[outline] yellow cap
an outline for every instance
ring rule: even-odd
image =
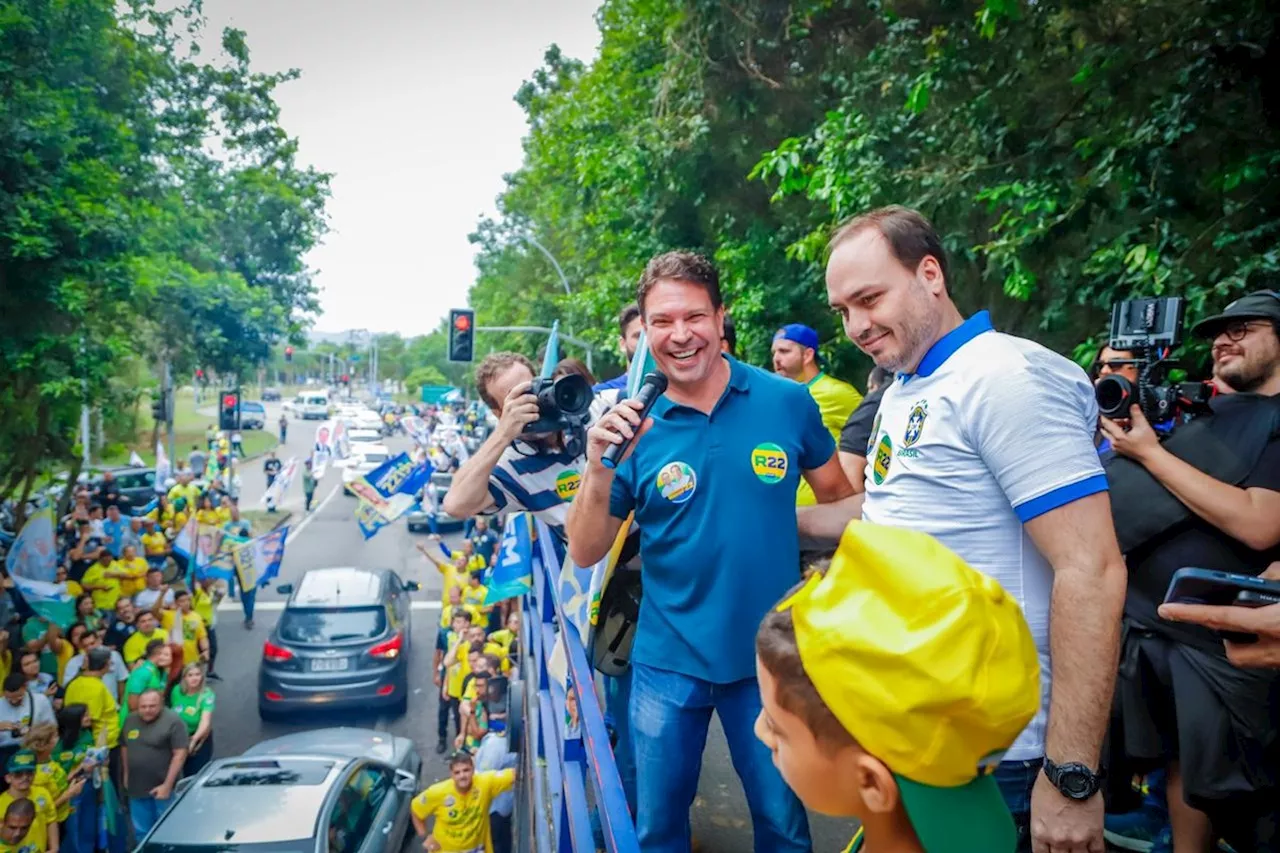
[[[926,850],[1012,850],[1012,824],[993,781],[985,776],[1034,716],[1040,705],[1039,663],[1033,638],[1017,603],[996,581],[972,568],[957,555],[927,534],[855,521],[846,530],[829,569],[777,606],[792,611],[798,648],[806,673],[833,714],[866,751],[883,762],[899,779],[904,805]]]

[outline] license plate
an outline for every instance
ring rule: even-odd
[[[311,660],[311,670],[314,672],[344,671],[348,669],[349,665],[349,659],[344,657],[342,658],[316,659]]]

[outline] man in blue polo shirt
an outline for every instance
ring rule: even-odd
[[[1002,585],[1023,609],[1040,654],[1043,706],[1004,757],[994,774],[1020,831],[1019,850],[1064,853],[1100,853],[1103,848],[1099,761],[1115,681],[1126,574],[1113,526],[1107,483],[1093,441],[1098,416],[1093,388],[1083,369],[1034,342],[995,331],[985,310],[965,321],[950,298],[947,256],[934,226],[916,211],[891,206],[852,219],[833,236],[826,277],[829,303],[841,315],[846,335],[881,367],[898,374],[882,397],[868,444],[864,494],[841,504],[856,507],[865,521],[927,532]],[[808,535],[837,539],[850,516],[827,507],[801,508],[801,529]],[[833,524],[813,523],[828,515]]]
[[[756,853],[811,850],[806,815],[752,732],[762,707],[755,675],[753,636],[760,619],[798,579],[798,534],[794,501],[801,476],[812,486],[819,503],[841,500],[852,492],[836,458],[834,441],[823,425],[818,408],[804,387],[722,355],[723,309],[716,270],[704,257],[676,251],[651,259],[636,288],[651,353],[670,385],[641,426],[637,401],[624,401],[603,416],[588,434],[587,469],[567,521],[569,550],[577,565],[591,565],[606,554],[624,520],[633,512],[640,530],[644,593],[632,654],[630,721],[637,775],[637,829],[642,853],[689,853],[689,809],[696,793],[701,757],[712,712],[718,713],[752,815]],[[636,434],[641,433],[615,471],[600,464],[604,449]]]

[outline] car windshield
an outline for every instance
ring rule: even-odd
[[[251,760],[240,760],[216,770],[203,782],[184,793],[167,813],[150,837],[144,850],[200,850],[216,846],[220,852],[230,849],[291,853],[295,849],[310,849],[317,819],[329,789],[328,781],[334,766],[332,762],[264,758]]]
[[[279,636],[283,642],[310,645],[322,645],[327,643],[373,639],[381,635],[386,629],[385,611],[379,607],[362,608],[289,608],[284,611],[279,626]]]
[[[245,401],[241,403],[241,410],[246,411],[263,412],[264,408],[261,403]]]
[[[384,462],[388,459],[388,454],[380,452],[367,452],[363,454],[364,462],[372,464],[380,464]]]

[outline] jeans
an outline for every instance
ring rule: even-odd
[[[636,768],[634,751],[629,722],[629,709],[632,692],[632,671],[629,667],[622,676],[616,677],[605,675],[603,680],[606,723],[612,727],[615,740],[613,750],[616,764],[630,812],[633,816],[637,814],[636,801]]]
[[[993,774],[1012,816],[1017,832],[1017,853],[1031,853],[1030,819],[1032,790],[1042,766],[1042,759],[1000,762]]]
[[[196,752],[189,754],[183,765],[182,776],[187,777],[196,776],[212,759],[214,748],[212,731]]]
[[[775,767],[769,751],[754,735],[754,725],[762,707],[755,677],[727,684],[718,684],[632,662],[630,721],[636,767],[637,831],[641,853],[691,853],[689,812],[695,798],[706,737],[713,710],[719,715],[735,770],[742,781],[752,821],[755,853],[809,853],[812,849],[806,813]]]
[[[304,491],[304,512],[310,512],[314,496],[314,491]]]
[[[151,796],[129,797],[129,813],[135,835],[135,845],[141,842],[144,837],[157,822],[170,803],[170,800],[160,800]]]
[[[248,590],[242,590],[242,606],[246,622],[253,619],[254,609],[256,597],[256,587]]]
[[[442,698],[438,700],[437,729],[438,738],[440,742],[446,742],[448,735],[448,724],[451,717],[456,730],[461,732],[460,707],[460,700],[455,698]]]

